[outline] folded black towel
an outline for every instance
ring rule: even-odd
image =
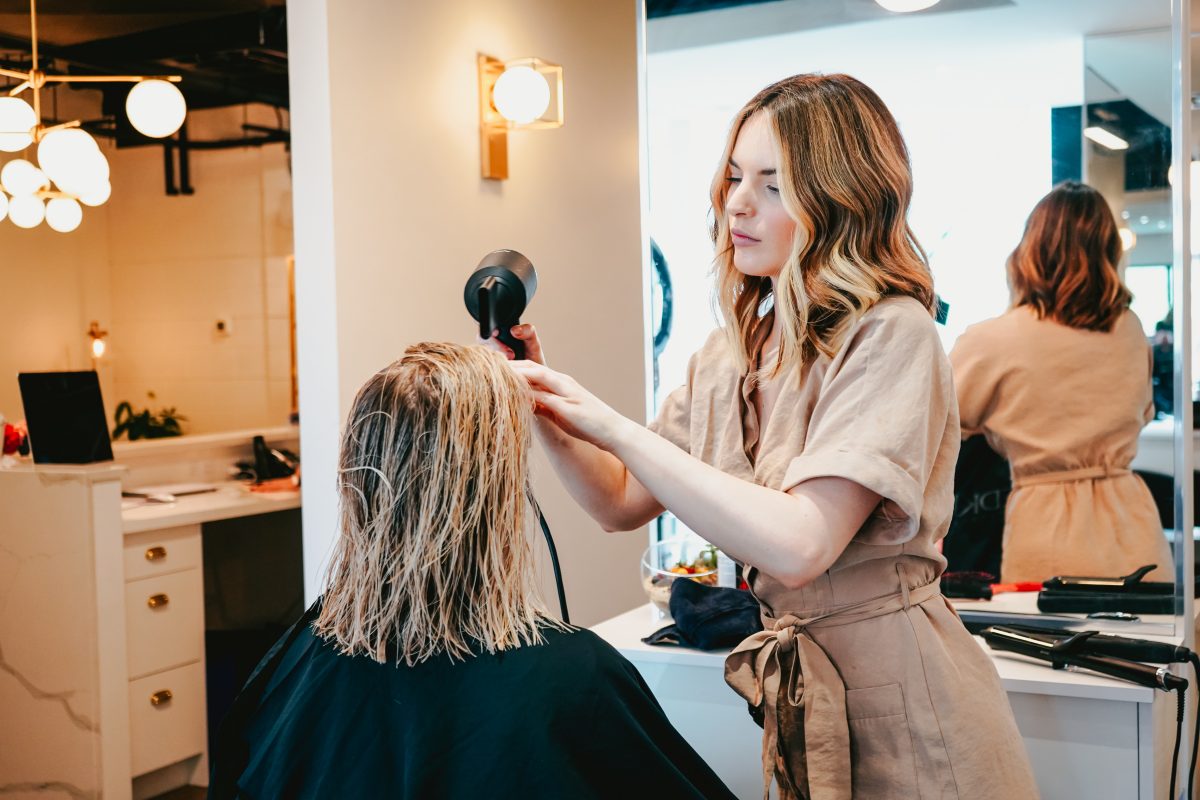
[[[732,647],[762,629],[759,604],[749,591],[731,588],[707,586],[692,580],[678,579],[672,583],[669,606],[674,622],[643,639],[646,644],[687,646],[706,650]]]

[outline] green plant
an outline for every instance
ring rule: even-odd
[[[130,441],[145,438],[152,439],[179,436],[183,434],[180,423],[187,420],[185,416],[178,414],[174,407],[163,408],[153,415],[148,407],[140,412],[135,412],[129,401],[122,401],[116,408],[114,415],[115,428],[112,433],[112,439],[116,440],[124,433]],[[147,392],[148,398],[153,401],[156,395],[152,392]]]

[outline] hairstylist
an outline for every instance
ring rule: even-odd
[[[547,368],[533,327],[518,326],[530,359],[512,365],[533,386],[541,440],[573,497],[607,530],[634,529],[666,509],[747,567],[747,579],[762,605],[765,630],[742,643],[727,659],[726,680],[751,705],[762,724],[764,783],[777,780],[782,798],[956,797],[976,799],[1037,796],[1026,756],[994,667],[938,592],[944,562],[935,545],[947,530],[952,502],[952,477],[960,435],[951,371],[934,328],[932,276],[905,220],[912,189],[907,149],[890,112],[871,88],[845,75],[799,75],[766,87],[737,114],[712,186],[717,293],[725,323],[691,359],[686,385],[672,393],[649,429],[619,415],[569,377]]]

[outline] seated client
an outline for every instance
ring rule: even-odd
[[[355,398],[342,440],[340,462],[340,533],[323,596],[275,646],[256,669],[223,725],[214,760],[210,797],[500,798],[733,797],[672,726],[633,666],[596,635],[551,618],[535,589],[528,465],[533,414],[529,390],[497,355],[481,347],[423,343],[368,380]]]

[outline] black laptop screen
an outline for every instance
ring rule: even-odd
[[[112,460],[113,456],[97,373],[93,371],[21,373],[18,378],[34,462],[41,464],[80,464]]]

